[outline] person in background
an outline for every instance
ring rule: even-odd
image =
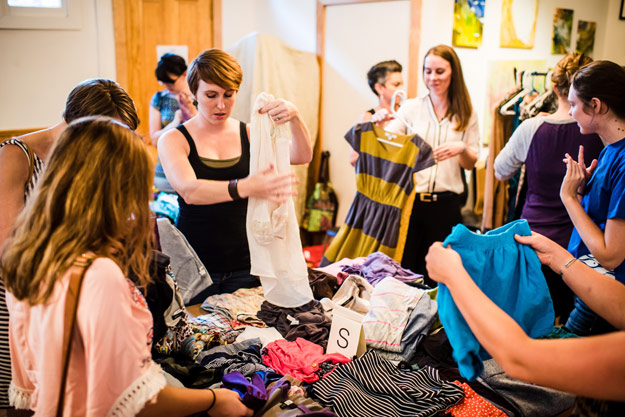
[[[260,280],[250,274],[250,257],[246,231],[247,197],[251,196],[281,203],[292,195],[291,186],[296,180],[293,174],[276,174],[272,165],[253,175],[249,175],[250,153],[249,126],[230,117],[242,79],[242,69],[232,56],[219,49],[203,51],[191,64],[188,71],[188,83],[198,105],[198,114],[177,128],[168,132],[158,142],[158,152],[167,178],[179,196],[180,214],[178,226],[208,270],[214,284],[190,301],[190,305],[201,302],[208,296],[218,293],[229,293],[238,289],[259,286]],[[312,160],[312,149],[308,130],[296,107],[290,102],[279,99],[269,103],[260,109],[260,113],[268,113],[275,124],[289,124],[293,137],[290,153],[291,164],[303,164]]]
[[[574,226],[568,249],[576,257],[617,280],[621,285],[625,283],[625,184],[625,69],[611,61],[595,61],[579,69],[573,77],[568,98],[571,106],[570,114],[577,121],[582,134],[597,133],[606,144],[598,159],[587,166],[584,157],[584,148],[580,145],[577,162],[568,152],[563,158],[568,168],[560,190],[560,196]],[[583,300],[577,299],[565,327],[579,336],[609,331],[612,327],[598,318]]]
[[[566,172],[566,165],[559,163],[565,153],[575,154],[581,145],[585,149],[585,161],[588,165],[598,157],[604,145],[598,134],[582,134],[575,120],[569,116],[570,107],[568,96],[571,78],[578,69],[593,60],[580,53],[572,53],[562,58],[556,65],[551,76],[552,86],[558,100],[558,110],[549,116],[540,116],[525,120],[515,131],[495,160],[494,168],[496,177],[500,180],[510,179],[525,163],[525,173],[527,184],[527,192],[521,215],[522,219],[527,219],[531,229],[549,238],[566,249],[574,226],[559,196],[559,190]],[[562,279],[549,268],[543,267],[554,305],[555,314],[563,324],[573,308],[574,296],[571,290],[563,283]]]
[[[361,123],[371,121],[372,116],[377,112],[383,109],[391,114],[391,103],[392,97],[396,90],[401,89],[403,85],[402,68],[401,64],[394,60],[380,62],[371,67],[367,74],[368,84],[372,91],[378,98],[378,106],[368,110],[361,115],[358,122]],[[350,156],[350,162],[353,167],[358,157],[358,153],[351,149]],[[385,127],[389,120],[378,123],[381,127]],[[399,100],[398,99],[395,110],[399,109]]]
[[[566,284],[594,311],[603,317],[619,330],[596,337],[555,339],[531,339],[514,320],[489,299],[473,281],[463,266],[461,256],[450,247],[446,248],[439,242],[432,244],[426,258],[428,271],[431,278],[448,287],[456,304],[473,333],[482,345],[510,377],[572,393],[585,398],[577,398],[577,409],[572,415],[623,415],[625,404],[597,400],[625,401],[625,357],[623,353],[625,336],[625,286],[585,265],[558,244],[539,234],[533,232],[531,236],[514,236],[519,243],[529,245],[536,251],[541,262],[560,275]],[[612,414],[596,413],[610,409]]]
[[[402,262],[403,267],[424,275],[426,284],[435,285],[427,276],[425,265],[425,256],[430,245],[435,241],[442,240],[450,233],[453,226],[462,222],[461,209],[465,187],[464,170],[471,170],[476,162],[479,149],[479,133],[477,116],[473,108],[465,83],[460,62],[453,48],[446,45],[439,45],[429,49],[425,55],[423,67],[423,78],[429,94],[418,98],[406,100],[397,112],[398,117],[410,125],[410,132],[405,124],[396,118],[392,120],[386,112],[372,117],[375,122],[391,121],[386,125],[385,130],[403,134],[416,133],[432,147],[436,164],[415,174],[415,198],[410,220]]]
[[[244,406],[236,392],[224,389],[196,390],[166,386],[163,371],[151,360],[152,316],[138,287],[143,287],[150,281],[149,266],[152,250],[153,228],[149,206],[152,183],[152,163],[146,146],[138,135],[116,120],[103,117],[89,117],[74,121],[64,130],[53,151],[37,192],[29,202],[16,224],[15,231],[2,253],[1,274],[7,287],[7,302],[10,313],[10,342],[12,361],[11,401],[18,409],[33,409],[37,415],[53,415],[57,407],[62,372],[62,352],[66,302],[70,277],[78,268],[76,260],[91,255],[95,259],[86,269],[78,300],[75,330],[70,347],[70,358],[64,395],[63,415],[100,416],[104,415],[183,416],[204,411],[213,416],[251,416],[253,412]],[[128,276],[137,277],[135,282],[129,281]]]
[[[155,70],[157,81],[166,88],[154,94],[150,102],[149,123],[150,137],[152,144],[156,147],[159,139],[165,132],[176,127],[181,123],[186,121],[197,114],[186,79],[187,66],[185,60],[180,56],[170,53],[165,53],[160,59]],[[173,189],[167,181],[161,165],[158,160],[155,167],[155,188],[161,192],[174,193]]]
[[[105,79],[90,79],[80,83],[72,89],[67,98],[62,120],[52,127],[11,139],[0,144],[0,227],[0,251],[4,245],[12,230],[16,219],[22,210],[27,199],[34,189],[38,179],[41,175],[52,148],[67,124],[81,117],[91,115],[104,115],[118,119],[133,130],[137,128],[139,120],[133,101],[122,87],[113,81]],[[8,405],[7,392],[10,380],[10,363],[7,334],[8,330],[8,314],[5,301],[3,284],[0,279],[0,407]],[[88,152],[84,157],[89,158]]]

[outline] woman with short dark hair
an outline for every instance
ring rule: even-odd
[[[595,61],[581,68],[573,77],[568,97],[571,107],[570,114],[577,121],[582,134],[595,133],[602,138],[606,145],[597,159],[588,168],[584,161],[584,148],[580,147],[577,161],[567,153],[564,160],[568,169],[560,190],[560,196],[574,226],[568,249],[575,257],[613,277],[621,283],[625,284],[625,183],[625,69],[611,61]],[[575,307],[565,325],[569,330],[581,335],[604,332],[608,330],[588,306],[576,298]]]

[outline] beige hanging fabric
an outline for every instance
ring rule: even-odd
[[[272,304],[282,307],[298,307],[314,299],[309,285],[307,268],[302,250],[298,224],[295,215],[293,200],[289,197],[285,203],[280,204],[264,199],[249,197],[246,223],[246,227],[251,259],[251,274],[259,277],[263,288],[265,298]],[[252,110],[250,138],[250,175],[267,168],[272,164],[278,173],[290,172],[290,146],[291,134],[288,124],[275,125],[267,113],[261,114],[257,111],[275,98],[271,94],[259,93]]]
[[[249,33],[226,51],[234,56],[240,64],[244,74],[232,115],[236,119],[251,124],[250,114],[255,98],[262,92],[266,92],[294,103],[309,130],[313,146],[318,135],[320,83],[320,69],[316,54],[296,49],[275,36],[259,33]],[[298,194],[293,197],[297,220],[301,220],[304,211],[307,193],[308,163],[291,167],[299,179]]]

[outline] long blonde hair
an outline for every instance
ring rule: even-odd
[[[79,119],[69,125],[56,143],[45,172],[35,192],[18,218],[14,232],[3,252],[0,272],[7,288],[18,300],[26,300],[32,305],[43,303],[52,295],[56,281],[61,278],[79,255],[92,250],[96,255],[113,259],[126,276],[133,275],[139,285],[146,285],[150,280],[148,271],[152,245],[152,232],[149,205],[152,176],[152,166],[147,150],[140,137],[116,120],[99,116]]]

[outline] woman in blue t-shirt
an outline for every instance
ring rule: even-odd
[[[187,65],[183,57],[170,53],[165,53],[161,57],[155,71],[158,82],[166,88],[155,93],[150,101],[149,120],[150,139],[155,148],[160,137],[169,130],[175,128],[197,114],[186,78]],[[159,159],[155,167],[154,184],[157,190],[167,193],[176,193],[167,180]],[[177,214],[172,217],[177,217]]]
[[[564,160],[567,165],[567,172],[561,187],[560,196],[574,226],[568,249],[576,258],[625,284],[625,189],[625,69],[610,61],[596,61],[583,67],[574,75],[569,93],[570,114],[577,121],[582,134],[597,133],[606,144],[598,159],[593,161],[589,167],[584,166],[583,147],[580,147],[577,161],[567,153]],[[610,331],[582,301],[578,299],[566,325],[568,329],[580,335]]]

